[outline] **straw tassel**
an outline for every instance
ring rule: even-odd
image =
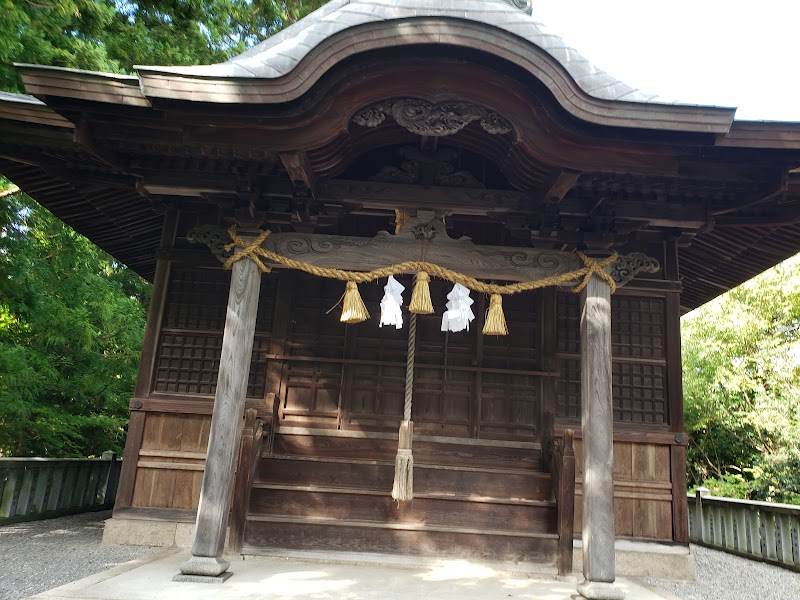
[[[400,424],[398,440],[398,451],[396,457],[394,481],[392,491],[392,498],[397,501],[411,501],[413,497],[413,457],[412,452],[413,422],[411,421],[416,337],[416,324],[417,318],[416,314],[412,313],[409,320],[409,327],[405,387],[403,413],[403,419]]]
[[[415,284],[409,306],[409,312],[416,314],[432,314],[434,311],[431,299],[429,285],[430,277],[428,273],[424,271],[419,271],[416,275],[415,280]]]
[[[413,499],[413,456],[412,451],[413,421],[402,421],[400,425],[399,434],[398,450],[396,455],[395,476],[392,491],[392,498],[397,501],[409,501]]]
[[[499,294],[491,294],[490,299],[490,305],[487,312],[483,332],[484,335],[497,335],[499,336],[508,334],[508,329],[502,307],[502,296]]]
[[[346,284],[346,289],[343,297],[342,306],[343,308],[340,321],[349,324],[359,323],[367,320],[370,316],[368,311],[361,297],[356,283],[349,280]]]

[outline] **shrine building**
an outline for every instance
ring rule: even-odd
[[[800,251],[800,124],[734,121],[735,108],[679,104],[628,86],[597,67],[536,21],[526,0],[336,0],[226,63],[204,66],[140,66],[132,76],[18,64],[28,95],[0,93],[0,174],[153,285],[116,506],[106,529],[107,540],[193,547],[182,576],[227,577],[229,555],[285,551],[353,552],[538,562],[569,575],[576,541],[584,575],[577,589],[587,598],[617,598],[614,540],[631,540],[688,550],[686,455],[681,378],[680,316]]]

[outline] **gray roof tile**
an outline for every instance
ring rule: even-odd
[[[329,37],[348,28],[384,20],[412,19],[427,17],[442,17],[465,20],[486,24],[488,32],[500,30],[519,37],[547,52],[573,77],[580,88],[589,95],[606,100],[667,103],[672,102],[658,96],[642,92],[617,80],[588,61],[577,51],[523,10],[512,5],[511,0],[391,0],[333,0],[315,12],[228,62],[216,65],[189,67],[142,67],[140,70],[199,76],[243,78],[275,78],[290,72],[320,44]],[[415,34],[436,37],[433,31]]]

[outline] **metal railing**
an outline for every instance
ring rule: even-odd
[[[113,507],[122,463],[113,452],[106,452],[98,459],[0,458],[0,525],[9,523],[34,520],[78,513],[109,509]]]
[[[689,529],[691,542],[795,570],[800,572],[800,549],[797,544],[800,539],[800,506],[759,502],[712,496],[707,488],[698,488],[694,496],[689,495]]]

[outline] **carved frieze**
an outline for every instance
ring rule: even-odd
[[[346,270],[365,271],[403,262],[424,260],[481,279],[496,281],[532,281],[575,271],[584,265],[575,253],[543,249],[476,245],[468,238],[453,239],[448,236],[443,222],[438,219],[410,217],[403,224],[402,230],[395,236],[384,231],[372,238],[296,233],[278,233],[268,236],[262,245],[266,250],[320,267],[332,267]],[[659,268],[658,261],[641,253],[622,256],[609,268],[609,272],[620,287],[642,272],[655,273]],[[226,231],[210,226],[191,231],[187,239],[209,245],[221,261],[228,256],[218,250],[230,241]]]
[[[353,116],[353,122],[363,127],[376,127],[385,121],[386,117],[390,116],[400,125],[412,133],[423,136],[441,137],[455,134],[474,121],[479,120],[482,128],[490,134],[499,135],[510,133],[513,129],[510,123],[500,114],[471,103],[459,101],[442,102],[434,104],[422,99],[406,98],[375,103],[364,108]]]

